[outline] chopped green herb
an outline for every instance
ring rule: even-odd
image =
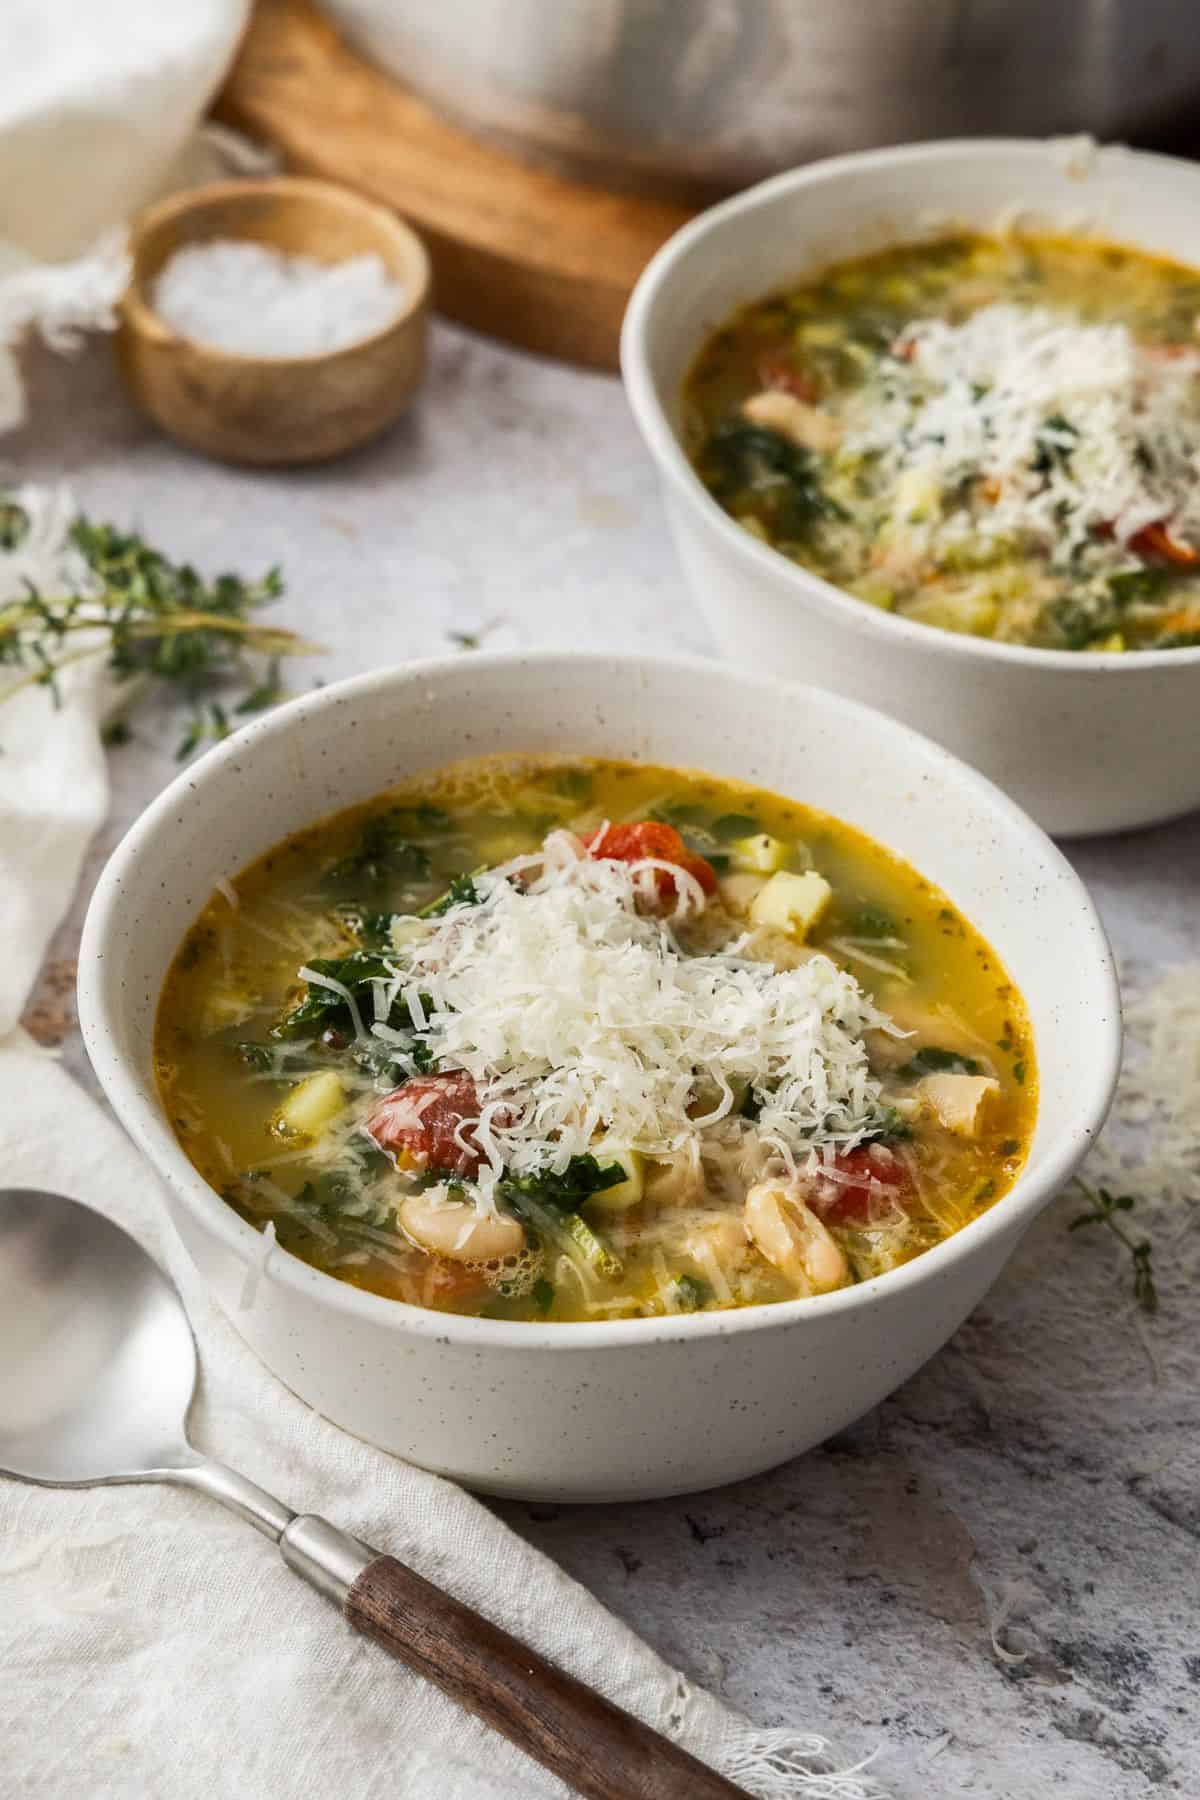
[[[916,1053],[912,1059],[898,1071],[903,1078],[914,1078],[932,1073],[949,1072],[977,1075],[980,1071],[980,1065],[976,1060],[946,1049],[934,1046],[925,1046]]]
[[[1027,1070],[1025,1060],[1019,1059],[1013,1063],[1012,1073],[1014,1080],[1019,1084],[1024,1084],[1026,1077]]]
[[[664,804],[651,810],[648,816],[654,820],[671,826],[678,831],[686,847],[692,852],[705,858],[718,873],[725,872],[730,867],[730,856],[721,849],[715,830],[706,823],[708,815],[705,808],[689,804]]]
[[[681,1310],[690,1311],[704,1309],[712,1300],[712,1289],[708,1283],[687,1273],[679,1276],[675,1283],[675,1296]]]
[[[584,768],[568,767],[555,771],[552,784],[555,790],[567,798],[582,804],[590,800],[594,787],[594,778],[592,772]]]
[[[351,882],[377,885],[385,881],[417,883],[427,880],[430,869],[429,857],[424,849],[410,841],[407,829],[410,816],[404,809],[394,809],[371,817],[364,826],[358,843],[353,850],[332,865],[324,879],[339,886]]]
[[[858,910],[853,917],[854,931],[861,936],[881,938],[899,936],[898,930],[894,919],[881,908],[871,905],[866,905]]]
[[[550,1312],[554,1299],[554,1288],[552,1283],[543,1277],[538,1277],[533,1284],[531,1291],[531,1296],[538,1311],[545,1317]]]
[[[893,1106],[885,1105],[880,1109],[876,1122],[861,1140],[863,1144],[885,1141],[902,1141],[911,1138],[912,1134],[911,1126]]]
[[[745,813],[730,813],[721,816],[714,821],[712,828],[714,836],[721,841],[727,842],[756,834],[761,830],[757,820]]]
[[[1079,435],[1078,429],[1060,414],[1052,414],[1045,419],[1042,430],[1037,439],[1037,452],[1032,463],[1033,470],[1038,473],[1048,474],[1056,464],[1066,465],[1074,451]]]
[[[369,910],[351,903],[334,909],[336,915],[350,932],[359,938],[364,948],[379,949],[391,949],[391,928],[394,916],[391,912]]]
[[[453,877],[446,892],[419,912],[418,917],[427,918],[441,916],[457,905],[479,906],[482,898],[475,884],[473,876],[482,873],[482,869],[477,869],[471,874],[464,874]]]

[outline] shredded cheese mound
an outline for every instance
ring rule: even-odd
[[[799,1160],[826,1146],[854,1146],[879,1125],[880,1084],[870,1071],[862,1034],[873,1028],[899,1034],[850,975],[821,954],[786,972],[739,954],[744,938],[716,954],[686,955],[676,931],[706,903],[697,883],[680,882],[673,918],[637,910],[658,863],[632,864],[587,856],[579,839],[566,831],[551,833],[541,851],[474,878],[480,904],[455,906],[397,953],[396,989],[425,1020],[430,1048],[442,1063],[469,1071],[481,1094],[481,1121],[470,1130],[487,1157],[481,1186],[509,1171],[558,1170],[602,1140],[660,1157],[683,1148],[736,1111],[749,1086],[761,1104],[757,1129],[785,1161]]]
[[[846,453],[872,458],[877,481],[907,501],[908,525],[927,525],[926,537],[942,543],[967,536],[1032,538],[1063,560],[1101,534],[1111,560],[1146,525],[1163,522],[1182,540],[1200,533],[1200,352],[1181,347],[1143,347],[1122,324],[1087,324],[1045,308],[999,303],[982,307],[957,325],[936,318],[914,322],[849,402],[843,416]],[[937,502],[956,496],[971,482],[985,489],[945,521],[937,517]]]

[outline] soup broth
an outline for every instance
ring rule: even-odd
[[[1200,340],[1200,272],[1144,253],[1084,238],[964,233],[843,263],[741,310],[705,345],[685,386],[685,443],[703,484],[744,529],[858,599],[919,623],[1039,648],[1110,652],[1200,645]]]
[[[163,1105],[192,1164],[241,1216],[307,1262],[354,1286],[423,1306],[523,1321],[647,1316],[788,1300],[850,1284],[898,1266],[968,1224],[1010,1187],[1025,1158],[1035,1116],[1035,1058],[1023,1002],[994,954],[943,894],[898,859],[839,821],[760,790],[707,776],[612,761],[503,758],[464,763],[326,820],[284,842],[215,893],[185,938],[164,986],[156,1029],[156,1069]]]

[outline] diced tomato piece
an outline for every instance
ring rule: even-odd
[[[484,1155],[467,1132],[469,1149],[455,1134],[465,1121],[478,1121],[481,1103],[473,1079],[463,1071],[451,1071],[443,1074],[413,1077],[379,1100],[366,1119],[364,1128],[380,1148],[403,1157],[410,1166],[422,1169],[431,1168],[469,1177],[477,1173]]]
[[[1143,528],[1129,539],[1129,549],[1139,556],[1164,560],[1176,566],[1191,568],[1200,564],[1200,550],[1182,540],[1174,538],[1162,522],[1155,522]]]
[[[777,348],[763,354],[758,361],[756,371],[760,385],[765,389],[785,392],[810,405],[820,398],[819,388],[812,378],[796,367],[795,362],[785,349]]]
[[[695,878],[707,896],[717,890],[717,877],[711,865],[702,857],[688,849],[678,831],[670,825],[653,820],[629,824],[611,824],[584,835],[582,840],[591,857],[633,863],[649,858],[674,864]],[[677,884],[667,870],[655,870],[655,883],[659,896],[666,901],[676,896]]]
[[[912,1189],[911,1175],[904,1162],[884,1145],[875,1144],[837,1153],[832,1160],[833,1168],[843,1179],[817,1174],[812,1183],[812,1190],[806,1197],[807,1203],[825,1224],[866,1224],[891,1212]]]

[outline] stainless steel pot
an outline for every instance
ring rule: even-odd
[[[607,184],[671,191],[730,190],[814,157],[900,141],[968,134],[1035,134],[1086,131],[1102,137],[1142,135],[1179,124],[1200,96],[1200,38],[1194,0],[325,0],[326,10],[373,60],[474,132],[521,154]]]

